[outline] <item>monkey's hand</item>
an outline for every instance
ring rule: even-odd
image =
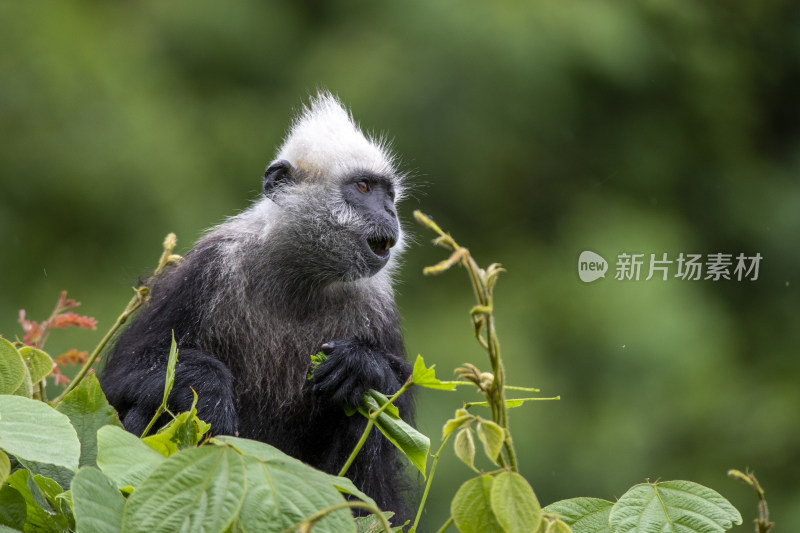
[[[335,340],[322,345],[321,350],[328,357],[314,369],[312,380],[312,391],[328,395],[333,402],[355,410],[360,406],[362,398],[368,389],[373,389],[388,395],[392,394],[400,388],[401,384],[387,357],[380,352],[356,340],[347,341]]]

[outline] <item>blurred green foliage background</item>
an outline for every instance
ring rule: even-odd
[[[26,308],[30,318],[46,318],[62,289],[84,302],[83,311],[100,319],[98,332],[58,331],[47,347],[55,355],[72,347],[91,348],[122,309],[136,280],[155,265],[165,233],[175,231],[185,252],[204,229],[243,209],[259,193],[262,173],[298,107],[320,86],[337,93],[367,130],[388,135],[417,186],[401,210],[418,244],[409,249],[397,292],[411,357],[421,352],[445,379],[463,361],[489,366],[471,334],[469,284],[462,271],[424,279],[420,269],[444,257],[409,215],[417,207],[432,215],[484,264],[498,260],[508,269],[496,288],[498,326],[510,384],[539,386],[544,396],[561,395],[561,401],[529,404],[510,413],[522,469],[544,503],[581,494],[612,499],[642,480],[689,478],[717,489],[739,506],[750,531],[756,502],[746,488],[724,477],[728,467],[753,468],[762,480],[781,531],[800,531],[800,386],[798,270],[800,263],[800,11],[796,2],[695,2],[690,0],[529,2],[288,2],[147,1],[137,2],[3,2],[0,6],[0,267],[0,332],[20,336],[16,310]],[[758,281],[614,281],[614,258],[620,253],[759,253],[764,257]],[[452,493],[471,473],[449,453],[441,463],[425,523],[434,530],[446,519]],[[441,425],[470,394],[421,392],[418,396],[419,424],[437,446]],[[612,263],[607,279],[584,285],[577,276],[577,258],[582,250],[595,250]]]

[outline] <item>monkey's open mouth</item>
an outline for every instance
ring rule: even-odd
[[[395,239],[391,237],[376,237],[372,238],[368,238],[367,243],[371,251],[377,256],[381,258],[385,258],[389,255],[389,251],[396,243]]]

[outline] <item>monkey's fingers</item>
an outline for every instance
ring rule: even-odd
[[[349,409],[357,409],[361,404],[363,398],[367,391],[367,387],[359,380],[357,376],[349,375],[331,395],[331,399],[335,404],[343,405]]]
[[[318,366],[314,373],[312,391],[326,393],[330,394],[333,390],[337,389],[346,378],[348,374],[347,370],[343,365],[335,364],[337,361],[328,360]]]

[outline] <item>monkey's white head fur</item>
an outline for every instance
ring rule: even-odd
[[[381,175],[394,177],[399,181],[400,176],[396,176],[395,159],[384,140],[365,135],[339,100],[327,91],[321,91],[314,97],[295,120],[277,155],[277,160],[286,159],[308,179],[314,179],[324,176],[336,178],[358,170],[374,172]]]

